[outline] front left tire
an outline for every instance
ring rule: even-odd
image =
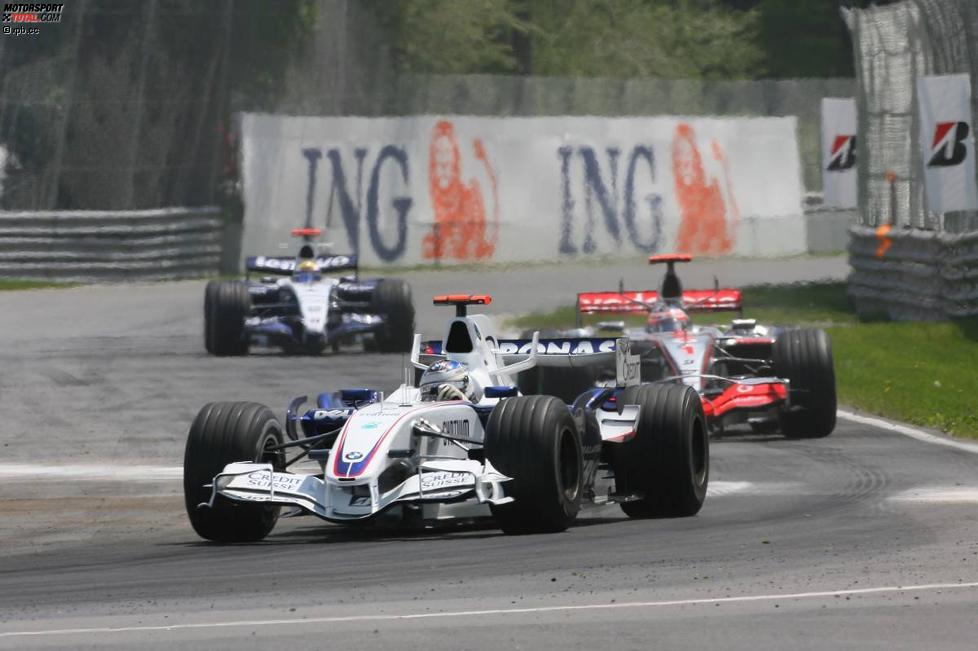
[[[505,494],[515,500],[507,504],[491,506],[492,512],[501,529],[508,534],[559,532],[567,529],[577,516],[583,491],[583,456],[580,434],[566,404],[553,396],[519,396],[502,400],[491,413],[486,431],[485,444],[486,456],[497,470],[513,479],[504,483]]]

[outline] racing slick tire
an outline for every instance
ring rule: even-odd
[[[514,499],[509,504],[491,505],[491,510],[501,529],[508,534],[558,532],[567,529],[578,514],[583,488],[583,457],[580,434],[566,404],[551,396],[522,396],[503,399],[491,413],[485,435],[485,455],[497,470],[513,480],[504,483],[505,494]]]
[[[615,475],[617,491],[621,494],[642,492],[643,498],[619,504],[625,514],[632,518],[673,517],[688,517],[698,513],[706,497],[709,474],[709,433],[700,397],[693,388],[680,384],[630,386],[618,396],[619,410],[625,405],[639,404],[640,412],[634,438],[621,444],[616,451]]]
[[[415,312],[410,285],[404,279],[382,279],[377,283],[372,296],[372,304],[374,312],[387,316],[386,324],[373,334],[379,351],[387,353],[410,352],[413,341],[415,322]]]
[[[250,341],[245,330],[245,319],[251,314],[251,301],[247,286],[239,281],[210,281],[205,290],[204,313],[205,348],[209,353],[220,356],[244,355],[248,353]]]
[[[789,380],[790,398],[788,410],[782,412],[779,419],[782,433],[789,438],[821,438],[830,435],[835,428],[837,403],[834,367],[830,340],[825,332],[819,329],[795,329],[782,332],[775,341],[773,348],[774,371],[778,376]]]
[[[268,448],[284,442],[282,427],[268,407],[253,402],[219,402],[206,405],[201,409],[190,428],[184,458],[184,489],[186,510],[193,528],[203,539],[225,543],[259,541],[273,529],[278,517],[280,507],[267,505],[238,503],[218,496],[211,508],[198,506],[211,498],[212,488],[205,488],[228,463],[246,461],[271,463],[278,469],[284,464],[282,451],[272,451]]]

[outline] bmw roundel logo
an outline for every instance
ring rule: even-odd
[[[362,452],[356,451],[351,451],[344,454],[343,459],[350,461],[356,461],[360,459],[364,456]]]

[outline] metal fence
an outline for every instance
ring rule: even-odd
[[[919,229],[961,232],[978,231],[978,213],[962,212],[939,214],[927,211],[925,207],[915,79],[923,75],[962,73],[972,73],[973,113],[978,116],[978,16],[978,0],[905,0],[897,3],[844,12],[853,37],[855,52],[860,116],[859,164],[861,223],[868,226],[888,224]]]
[[[849,249],[852,272],[849,279],[849,294],[861,313],[885,313],[892,318],[935,319],[978,315],[978,212],[933,213],[926,209],[915,80],[923,75],[971,73],[973,117],[978,115],[978,0],[904,0],[898,3],[843,13],[853,35],[857,71],[859,115],[859,225],[851,230]]]
[[[148,0],[144,2],[120,2],[109,0],[82,0],[65,4],[61,23],[41,25],[38,35],[0,38],[0,210],[135,209],[174,205],[213,205],[221,173],[221,120],[228,110],[226,92],[232,0],[200,3]]]
[[[263,87],[246,72],[248,25],[256,0],[226,0],[198,3],[182,0],[149,0],[141,3],[106,0],[81,0],[66,5],[62,24],[46,25],[35,38],[0,38],[0,210],[142,209],[170,205],[212,205],[222,200],[222,181],[234,174],[228,117],[241,110],[313,115],[403,115],[431,113],[485,115],[797,115],[806,189],[819,191],[819,100],[825,96],[852,96],[852,79],[805,80],[715,81],[534,78],[486,75],[444,76],[393,76],[388,50],[377,40],[379,31],[367,9],[351,0],[315,0],[315,18],[307,36],[284,60],[281,78]]]
[[[176,208],[140,211],[100,211],[0,212],[0,277],[81,281],[102,280],[167,280],[215,274],[221,269],[224,250],[224,222],[220,208]]]

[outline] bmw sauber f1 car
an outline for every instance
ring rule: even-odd
[[[405,382],[388,396],[375,389],[353,388],[319,394],[315,407],[299,413],[305,397],[295,399],[287,410],[284,427],[267,407],[246,401],[205,405],[191,426],[185,451],[184,480],[186,508],[194,530],[205,539],[227,542],[259,540],[271,531],[283,507],[288,515],[310,514],[331,522],[351,524],[391,519],[423,526],[437,522],[492,517],[506,533],[555,532],[568,528],[583,505],[618,503],[629,517],[691,516],[698,512],[706,496],[709,462],[709,437],[701,403],[694,389],[681,384],[640,386],[638,358],[630,353],[628,339],[583,338],[514,340],[498,339],[487,316],[467,314],[467,306],[489,304],[489,296],[452,295],[436,297],[434,303],[457,308],[443,341],[424,342],[415,334],[410,362],[421,378],[405,367]],[[568,369],[591,364],[612,364],[616,375],[602,387],[592,387],[569,404],[549,395],[520,395],[515,376],[538,365]]]
[[[293,230],[293,234],[305,240],[297,257],[250,257],[246,259],[247,281],[212,281],[206,286],[204,307],[205,327],[205,346],[208,352],[217,355],[245,355],[253,344],[276,346],[288,352],[318,354],[328,346],[337,351],[340,345],[362,339],[365,345],[386,352],[407,352],[412,342],[415,313],[409,284],[400,279],[360,279],[357,273],[357,258],[352,255],[332,255],[323,247],[312,242],[312,238],[319,235],[319,229],[304,228]],[[265,274],[259,281],[249,279],[252,273]],[[326,274],[353,271],[352,275],[330,276]]]
[[[712,432],[721,435],[727,426],[747,422],[756,431],[780,430],[786,437],[813,438],[828,436],[834,429],[836,417],[836,385],[830,342],[825,332],[819,329],[783,328],[759,325],[752,319],[735,319],[726,327],[692,326],[689,311],[742,311],[741,291],[734,289],[684,290],[673,265],[691,261],[690,255],[652,255],[649,263],[668,265],[660,290],[588,292],[577,294],[578,319],[583,314],[647,314],[645,327],[626,328],[624,322],[608,322],[564,332],[568,335],[591,336],[600,331],[630,338],[633,352],[640,356],[643,382],[681,383],[698,391]]]

